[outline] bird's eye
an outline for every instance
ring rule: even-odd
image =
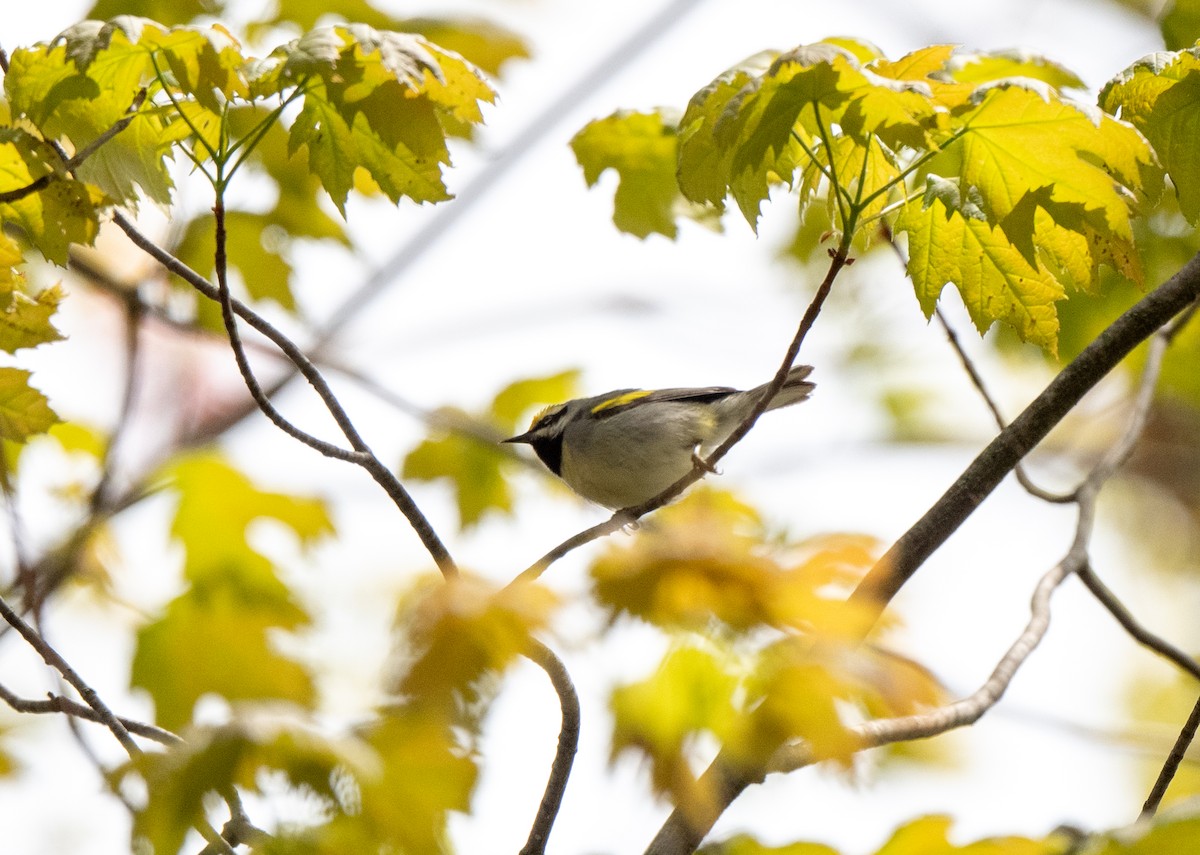
[[[553,405],[539,412],[534,418],[530,429],[541,429],[550,427],[559,421],[565,413],[565,407],[562,405]]]

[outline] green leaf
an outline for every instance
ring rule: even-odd
[[[32,244],[49,260],[65,266],[70,243],[92,245],[99,228],[99,212],[109,202],[96,188],[67,176],[57,155],[49,146],[27,132],[17,128],[0,128],[0,194],[21,192],[43,179],[49,181],[41,190],[27,193],[0,205],[0,221],[11,223],[22,229]]]
[[[1114,113],[1119,110],[1122,117],[1134,125],[1149,141],[1172,181],[1184,216],[1194,225],[1200,218],[1200,154],[1193,142],[1200,131],[1200,50],[1195,48],[1174,53],[1157,53],[1139,60],[1108,83],[1101,91],[1100,104],[1106,110]]]
[[[401,472],[401,478],[422,481],[448,479],[453,485],[461,529],[479,523],[490,510],[508,514],[513,510],[513,498],[504,472],[506,456],[498,446],[484,443],[477,437],[460,433],[448,433],[425,440],[405,456]],[[436,414],[439,421],[446,424],[471,422],[470,415],[460,410],[444,409]]]
[[[0,367],[0,438],[23,444],[31,436],[45,432],[59,420],[43,394],[29,385],[30,371],[8,367]]]
[[[238,590],[235,571],[226,582],[193,589],[169,603],[163,616],[138,630],[130,678],[132,686],[146,689],[154,701],[158,724],[175,730],[190,722],[196,701],[210,692],[230,700],[278,699],[309,707],[316,699],[316,689],[306,667],[281,655],[269,639],[274,632],[306,626],[310,620],[306,612],[283,597],[271,600],[258,593],[248,597]]]
[[[1066,296],[1063,287],[1048,271],[1032,265],[998,228],[977,219],[965,219],[960,212],[948,210],[940,198],[934,198],[927,208],[920,200],[913,200],[904,207],[895,225],[896,230],[906,232],[909,237],[908,273],[914,284],[919,302],[927,317],[931,316],[944,286],[952,282],[958,290],[976,327],[983,333],[997,320],[1010,325],[1022,339],[1039,345],[1051,352],[1055,351],[1058,326],[1055,303]]]
[[[213,454],[197,454],[176,463],[166,473],[180,500],[170,531],[184,549],[184,576],[191,587],[168,605],[162,617],[139,630],[131,677],[132,684],[147,689],[155,701],[159,721],[172,729],[190,720],[195,701],[209,691],[230,699],[280,698],[304,705],[312,704],[316,693],[305,667],[281,655],[271,643],[271,633],[308,624],[310,616],[298,605],[268,559],[250,547],[247,528],[257,519],[272,519],[286,526],[306,546],[333,531],[321,502],[258,490],[242,475]]]
[[[475,417],[459,409],[446,407],[435,412],[429,420],[434,434],[406,455],[402,467],[402,478],[425,481],[448,480],[455,493],[461,527],[466,528],[479,522],[491,511],[510,513],[513,507],[513,496],[508,484],[507,474],[516,459],[498,444],[500,440],[517,432],[517,420],[534,405],[566,400],[576,395],[578,371],[567,371],[552,376],[515,381],[496,395],[488,412]]]
[[[307,148],[311,169],[320,179],[342,213],[357,167],[361,167],[393,202],[404,196],[419,202],[449,199],[441,177],[442,166],[449,162],[444,124],[480,121],[479,103],[495,97],[479,72],[455,54],[442,50],[416,35],[378,31],[360,24],[319,28],[277,50],[255,70],[252,90],[262,95],[294,85],[304,87],[304,106],[292,127],[290,149]]]
[[[1194,47],[1200,38],[1200,3],[1195,0],[1172,0],[1165,15],[1161,18],[1160,27],[1167,50],[1179,50]]]
[[[572,138],[570,145],[583,171],[589,187],[595,186],[604,172],[612,168],[619,176],[614,202],[614,222],[618,229],[643,239],[654,232],[673,239],[678,234],[674,214],[682,199],[676,176],[676,123],[659,110],[652,113],[619,112],[588,124]]]
[[[609,705],[613,717],[612,758],[631,751],[644,755],[649,762],[652,786],[656,792],[669,795],[676,806],[701,813],[708,807],[715,794],[702,785],[691,765],[693,743],[700,734],[709,733],[723,739],[733,728],[739,716],[733,697],[740,681],[731,671],[732,664],[707,651],[692,647],[683,647],[670,652],[648,678],[613,689]]]
[[[173,463],[165,473],[180,499],[170,531],[185,549],[185,577],[192,582],[205,582],[211,577],[221,577],[229,566],[264,566],[261,589],[269,593],[282,592],[264,559],[252,549],[247,538],[248,527],[255,520],[270,519],[281,523],[297,537],[301,545],[309,546],[333,532],[333,525],[321,500],[259,490],[246,477],[213,453],[196,453]]]
[[[166,752],[148,752],[135,759],[127,771],[137,771],[145,781],[148,797],[144,808],[135,814],[133,836],[151,844],[158,853],[178,853],[189,828],[206,818],[205,796],[223,794],[235,785],[244,792],[259,792],[266,771],[282,772],[290,784],[333,810],[344,807],[336,785],[339,776],[367,776],[380,762],[371,747],[358,738],[333,740],[279,717],[271,718],[264,712],[247,711],[227,724],[190,729],[185,743],[170,747]]]
[[[35,347],[42,344],[60,340],[64,338],[51,321],[64,295],[61,288],[57,285],[43,289],[35,298],[16,287],[21,282],[4,282],[0,276],[0,349],[10,354],[20,349]]]

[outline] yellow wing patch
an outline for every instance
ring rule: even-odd
[[[634,390],[611,398],[603,402],[592,408],[592,414],[598,414],[605,410],[620,407],[647,396],[652,392],[648,390]]]

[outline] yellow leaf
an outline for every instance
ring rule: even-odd
[[[557,603],[551,591],[535,583],[515,583],[502,589],[477,577],[462,574],[444,581],[437,579],[422,583],[404,598],[396,621],[402,655],[408,658],[396,688],[400,693],[418,701],[431,701],[436,704],[450,702],[456,694],[468,692],[483,675],[503,671],[513,659],[528,649],[532,635],[545,627]]]
[[[1032,266],[999,228],[947,209],[941,200],[934,198],[926,208],[918,198],[903,208],[894,228],[909,234],[908,271],[925,314],[930,317],[945,285],[951,283],[958,289],[975,325],[982,333],[998,320],[1010,325],[1023,340],[1038,344],[1053,353],[1056,348],[1058,325],[1055,303],[1065,297],[1063,286],[1044,268]]]

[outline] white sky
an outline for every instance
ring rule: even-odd
[[[761,239],[730,217],[724,237],[687,227],[679,243],[619,236],[609,222],[612,184],[587,192],[565,142],[586,121],[620,109],[680,104],[724,68],[765,47],[783,48],[840,33],[872,40],[892,56],[939,41],[1043,52],[1078,72],[1093,88],[1159,43],[1153,30],[1096,0],[786,2],[709,0],[571,112],[455,230],[347,331],[340,352],[419,405],[479,406],[511,379],[579,365],[590,393],[627,385],[755,384],[774,371],[812,288],[803,275],[773,258],[787,212],[766,219]],[[872,851],[900,821],[928,812],[953,814],[964,840],[988,833],[1044,833],[1063,821],[1099,828],[1134,818],[1144,793],[1123,750],[1038,720],[1042,717],[1102,728],[1120,722],[1122,673],[1151,666],[1073,584],[1058,595],[1051,637],[1014,684],[1004,710],[950,743],[962,755],[951,768],[894,773],[875,784],[809,770],[752,790],[718,824],[719,834],[753,829],[766,841],[823,840],[854,854]],[[722,483],[744,488],[777,523],[798,534],[864,530],[890,543],[928,507],[980,448],[988,426],[936,328],[926,326],[906,285],[886,262],[856,266],[843,310],[819,324],[801,358],[817,365],[818,395],[801,409],[773,415],[723,465]],[[1048,508],[1005,486],[917,577],[896,604],[906,619],[905,648],[958,691],[972,691],[1023,625],[1033,583],[1066,549],[1071,510]],[[330,713],[350,716],[371,698],[386,647],[392,595],[424,560],[412,537],[378,544],[378,529],[395,521],[373,486],[260,426],[240,430],[232,447],[240,462],[274,488],[321,492],[336,500],[342,538],[295,579],[319,604],[326,628],[303,649],[336,669]],[[582,615],[562,629],[561,647],[584,701],[584,734],[573,780],[549,850],[558,855],[641,852],[667,811],[648,799],[643,772],[627,761],[608,773],[604,707],[611,682],[647,670],[657,640],[645,629],[628,628],[596,644],[591,621]],[[126,821],[57,721],[21,719],[18,733],[46,732],[19,783],[0,783],[0,824],[26,855],[111,855],[127,849]],[[647,3],[513,0],[452,6],[489,14],[531,38],[537,55],[500,82],[501,104],[489,112],[485,148],[497,152],[563,87],[648,14]],[[539,671],[521,667],[492,715],[477,814],[454,822],[454,836],[463,854],[519,850],[541,792],[557,728],[557,703]],[[894,350],[895,372],[916,372],[945,408],[932,414],[973,439],[944,447],[899,449],[881,444],[882,422],[846,352],[866,328]],[[450,543],[460,563],[505,580],[567,535],[604,516],[528,479],[519,523],[497,521]],[[333,269],[323,255],[304,253],[303,296],[315,317],[437,211],[355,204],[349,218],[362,255]],[[128,660],[130,616],[65,607],[50,625],[69,658],[122,710],[146,710],[111,664]],[[384,460],[395,460],[419,438],[420,426],[348,388],[345,400]],[[5,48],[51,36],[70,23],[72,2],[6,11],[0,35]],[[1095,543],[1099,569],[1118,589],[1132,578],[1119,540],[1102,532]],[[172,593],[172,581],[151,564],[127,593],[149,610]],[[37,668],[9,637],[0,652],[0,674],[21,673],[37,686]],[[417,487],[417,498],[448,534],[454,518],[443,490]],[[573,556],[548,574],[552,586],[575,592],[582,586],[583,557]],[[997,370],[997,386],[1011,414],[1033,394],[1029,376],[1010,382]],[[460,189],[486,162],[466,151],[450,181]],[[87,319],[77,314],[76,341],[88,342]],[[1157,604],[1144,593],[1134,603],[1149,610]]]

